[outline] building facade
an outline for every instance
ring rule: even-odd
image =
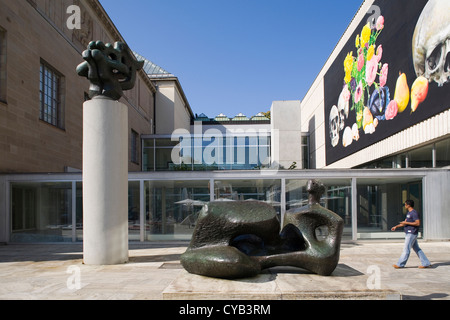
[[[404,200],[413,199],[423,222],[420,231],[422,238],[432,240],[450,239],[450,183],[450,123],[448,67],[447,45],[450,25],[442,7],[449,3],[444,0],[365,0],[302,101],[273,101],[269,121],[263,113],[250,118],[241,113],[231,118],[221,114],[213,118],[194,114],[177,77],[136,53],[137,59],[146,61],[134,89],[126,93],[122,99],[129,107],[129,189],[128,216],[130,241],[173,240],[190,240],[199,210],[209,201],[265,201],[273,206],[282,222],[287,211],[305,204],[307,200],[306,184],[309,179],[319,179],[328,187],[321,204],[344,218],[344,239],[390,239],[403,237],[401,233],[390,232],[390,227],[404,219]],[[0,242],[82,242],[82,105],[87,96],[88,82],[74,73],[82,52],[91,39],[100,39],[105,42],[124,41],[97,0],[60,1],[56,0],[0,1]],[[75,4],[81,11],[81,28],[69,29],[67,7]],[[437,41],[433,46],[420,36],[422,28],[434,30]]]
[[[89,82],[76,74],[75,70],[78,64],[82,62],[81,54],[92,40],[100,40],[106,43],[125,42],[98,1],[94,0],[60,1],[37,0],[15,1],[1,0],[0,5],[0,151],[0,172],[65,172],[82,170],[82,111],[83,103],[87,98]],[[127,92],[121,100],[129,107],[129,171],[139,171],[141,167],[140,134],[152,132],[155,117],[154,110],[156,87],[142,70],[138,75],[135,88]],[[75,24],[79,17],[79,25]]]

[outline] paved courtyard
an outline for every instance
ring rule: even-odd
[[[450,300],[450,242],[430,242],[420,241],[420,245],[434,266],[428,269],[419,269],[420,260],[413,252],[406,268],[399,270],[392,268],[401,253],[403,245],[403,241],[364,241],[342,244],[340,262],[334,273],[329,277],[321,277],[297,268],[273,268],[265,271],[258,277],[233,281],[214,279],[187,274],[180,264],[180,256],[186,249],[188,242],[179,242],[129,243],[129,263],[121,265],[107,266],[91,266],[82,264],[82,244],[20,244],[0,245],[0,299],[29,300],[154,300],[173,299],[177,300],[226,299],[278,299],[357,299]]]

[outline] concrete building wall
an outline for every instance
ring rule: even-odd
[[[327,167],[329,168],[349,168],[381,158],[407,150],[411,148],[430,143],[438,139],[446,136],[450,134],[450,109],[429,119],[390,137],[374,144],[365,149],[355,153],[351,156],[338,161]]]
[[[132,136],[133,133],[137,134],[136,146],[137,150],[132,150],[132,143],[129,143],[129,171],[141,171],[141,166],[142,162],[141,155],[141,149],[140,136],[153,131],[154,111],[154,107],[155,101],[153,97],[155,93],[152,91],[148,90],[148,85],[142,78],[138,78],[135,87],[131,91],[126,91],[124,97],[120,100],[129,105],[128,112],[129,129],[128,131],[129,137],[128,141],[132,142],[133,137]],[[137,161],[133,161],[132,152],[136,152],[137,157]]]
[[[450,216],[449,212],[450,202],[450,198],[448,195],[449,191],[450,171],[438,171],[429,173],[424,179],[424,192],[423,196],[424,200],[424,212],[425,212],[423,224],[424,228],[424,234],[427,239],[440,240],[446,239],[446,240],[450,239]]]
[[[175,108],[174,103],[174,91],[173,87],[169,86],[163,85],[158,84],[158,91],[156,95],[156,113],[155,118],[156,126],[156,130],[155,134],[171,134],[175,126],[173,117]]]
[[[174,121],[175,129],[184,129],[189,130],[191,122],[192,115],[188,104],[185,97],[177,86],[175,88],[174,102],[175,100],[175,106]]]
[[[156,130],[155,134],[171,135],[176,129],[181,129],[190,130],[192,112],[185,96],[176,78],[172,79],[156,80],[155,82],[158,88],[158,91],[156,95]]]
[[[302,168],[302,154],[301,141],[302,137],[301,122],[301,114],[300,101],[274,101],[271,107],[271,141],[271,156],[273,164],[278,164],[283,168],[287,169],[294,165],[298,168]]]

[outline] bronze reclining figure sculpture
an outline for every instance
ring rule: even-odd
[[[187,250],[181,257],[181,263],[188,272],[200,275],[219,278],[232,279],[256,276],[264,269],[279,266],[291,266],[303,268],[317,274],[327,276],[332,274],[338,263],[344,222],[342,218],[319,204],[320,199],[325,190],[325,186],[314,180],[308,181],[309,204],[301,208],[287,211],[283,228],[280,234],[280,223],[272,206],[263,202],[212,202],[204,206],[199,216],[190,245]],[[329,235],[323,240],[318,239],[315,232],[317,227],[327,226]]]

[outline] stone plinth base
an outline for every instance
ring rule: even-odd
[[[368,276],[344,265],[339,265],[331,277],[324,277],[309,273],[301,269],[287,267],[270,269],[253,278],[237,280],[226,280],[211,278],[190,274],[184,270],[163,292],[163,300],[310,300],[314,299],[333,300],[400,300],[401,294],[392,290],[382,288],[370,290],[367,285]]]

